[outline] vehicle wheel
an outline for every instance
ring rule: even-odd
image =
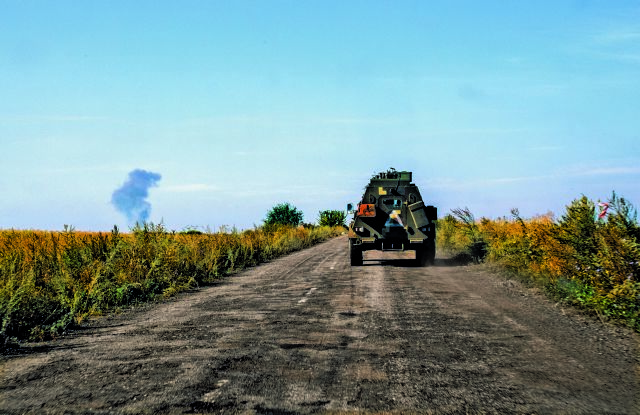
[[[431,242],[426,242],[426,241],[422,244],[417,245],[415,250],[416,254],[415,262],[415,266],[422,267],[429,265],[433,265],[435,261],[435,245]]]
[[[349,241],[350,253],[350,265],[353,266],[362,266],[363,264],[363,252],[360,246],[358,245],[354,245],[352,240]]]

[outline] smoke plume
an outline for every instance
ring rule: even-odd
[[[114,191],[111,198],[112,203],[118,211],[124,214],[127,218],[130,224],[146,222],[151,212],[151,205],[147,200],[149,187],[156,186],[161,177],[160,174],[147,171],[140,169],[135,169],[129,173],[127,181],[119,188]]]

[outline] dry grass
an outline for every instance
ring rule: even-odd
[[[548,293],[565,302],[575,305],[599,316],[617,321],[640,330],[640,229],[632,206],[614,193],[609,202],[610,207],[607,217],[598,218],[595,203],[584,197],[574,200],[560,218],[556,219],[550,214],[524,219],[520,217],[518,211],[514,209],[510,218],[476,220],[468,209],[458,209],[438,222],[438,245],[440,250],[477,262],[486,261],[498,264],[520,278],[545,288]]]
[[[285,226],[266,226],[255,230],[197,234],[167,232],[161,225],[146,224],[128,233],[120,233],[116,228],[109,233],[22,231],[8,230],[0,231],[0,314],[2,324],[0,328],[0,347],[9,339],[46,339],[63,332],[66,328],[88,316],[116,310],[121,307],[170,296],[178,292],[211,282],[239,270],[309,246],[340,234],[343,229],[329,227],[297,228]]]

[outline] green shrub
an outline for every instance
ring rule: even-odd
[[[325,210],[319,212],[319,217],[318,222],[319,226],[324,226],[335,227],[339,226],[344,228],[347,215],[346,212],[338,210]]]
[[[303,213],[294,206],[290,205],[288,201],[274,206],[268,213],[264,222],[267,225],[284,225],[297,226],[303,221]]]
[[[552,213],[528,219],[521,218],[516,208],[511,211],[512,218],[476,220],[468,209],[455,209],[438,222],[437,242],[440,250],[477,259],[486,251],[486,260],[496,263],[526,279],[545,287],[551,295],[565,302],[640,330],[640,227],[637,220],[637,212],[631,203],[614,192],[607,202],[609,212],[596,216],[596,203],[583,196],[571,202],[559,220],[554,221]]]

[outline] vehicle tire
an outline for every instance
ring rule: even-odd
[[[429,241],[425,241],[425,242],[421,244],[417,244],[415,249],[416,255],[415,262],[415,266],[419,267],[423,267],[429,265],[433,265],[435,261],[435,246],[433,242]]]
[[[355,244],[350,239],[349,243],[350,251],[350,265],[353,266],[362,266],[363,264],[363,252],[360,246]]]

